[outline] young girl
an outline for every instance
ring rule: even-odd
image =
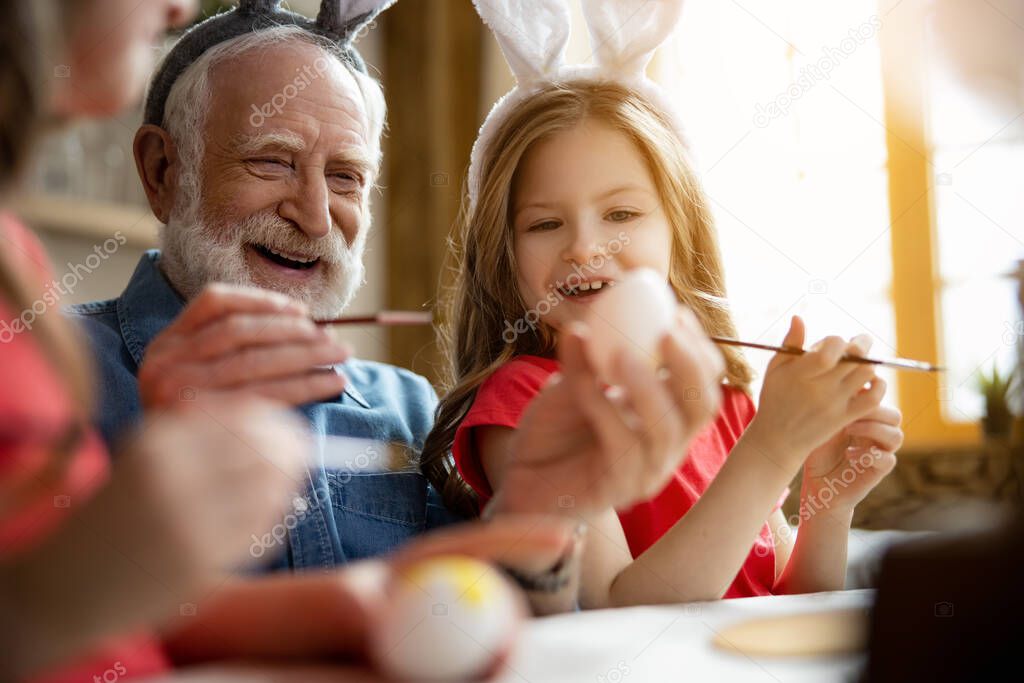
[[[709,334],[730,337],[736,332],[724,302],[724,279],[709,210],[674,122],[639,89],[613,78],[574,74],[537,85],[493,111],[475,151],[470,174],[470,200],[461,224],[461,261],[443,335],[451,364],[448,390],[423,453],[424,470],[452,506],[469,511],[486,504],[500,488],[515,427],[531,399],[558,368],[553,340],[628,270],[644,266],[660,273]],[[727,370],[720,413],[689,448],[688,457],[663,491],[624,510],[580,510],[567,501],[566,511],[589,523],[580,597],[583,607],[678,601],[840,589],[845,577],[846,545],[853,508],[892,467],[902,438],[897,411],[879,407],[886,385],[869,366],[839,362],[843,353],[865,354],[869,340],[829,337],[802,356],[776,356],[768,367],[757,415],[748,393],[751,370],[737,350],[724,348]],[[804,464],[800,534],[796,541],[778,506],[800,464]],[[803,322],[795,317],[784,344],[803,346]]]

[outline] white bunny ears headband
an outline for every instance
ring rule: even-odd
[[[593,64],[565,65],[565,53],[570,31],[570,15],[566,0],[473,0],[478,13],[494,34],[517,82],[514,88],[495,103],[481,127],[472,151],[469,173],[469,190],[470,208],[475,207],[479,194],[482,155],[489,149],[502,122],[517,105],[547,84],[582,79],[612,81],[623,84],[637,91],[673,121],[681,140],[685,143],[680,119],[663,89],[645,76],[645,70],[655,51],[673,31],[680,17],[683,0],[582,0],[582,9],[589,30]]]

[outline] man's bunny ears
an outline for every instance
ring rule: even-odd
[[[281,0],[241,0],[237,8],[214,16],[191,28],[170,51],[152,81],[146,102],[144,122],[161,125],[163,121],[165,104],[171,89],[181,74],[205,52],[216,45],[246,34],[279,26],[294,25],[337,44],[342,57],[354,68],[366,73],[365,63],[352,44],[362,28],[371,22],[378,14],[394,4],[395,0],[322,0],[318,16],[313,20],[281,8]]]
[[[516,105],[546,84],[582,79],[619,82],[636,90],[673,120],[681,139],[685,142],[679,120],[667,96],[659,86],[645,76],[645,70],[655,51],[669,36],[677,24],[682,10],[683,0],[582,0],[582,7],[590,37],[592,65],[565,65],[565,54],[570,32],[570,15],[566,0],[473,0],[478,13],[493,33],[517,81],[516,87],[497,101],[481,127],[472,152],[469,174],[470,206],[475,207],[480,187],[480,158],[489,147],[502,122]]]

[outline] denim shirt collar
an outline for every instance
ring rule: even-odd
[[[172,287],[158,267],[159,250],[147,250],[141,258],[126,288],[117,301],[117,314],[121,333],[129,352],[137,365],[141,364],[145,350],[154,338],[180,314],[185,306],[185,301]]]
[[[124,291],[117,301],[117,314],[121,335],[136,365],[140,366],[146,349],[156,336],[172,322],[185,308],[185,301],[170,284],[158,266],[161,251],[154,249],[146,251],[140,260]],[[355,403],[369,410],[370,405],[358,390],[349,381],[344,391]]]

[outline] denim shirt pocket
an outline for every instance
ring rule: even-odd
[[[342,550],[346,559],[350,561],[379,555],[392,551],[426,530],[428,486],[425,477],[417,472],[358,473],[344,472],[328,472],[327,482]]]

